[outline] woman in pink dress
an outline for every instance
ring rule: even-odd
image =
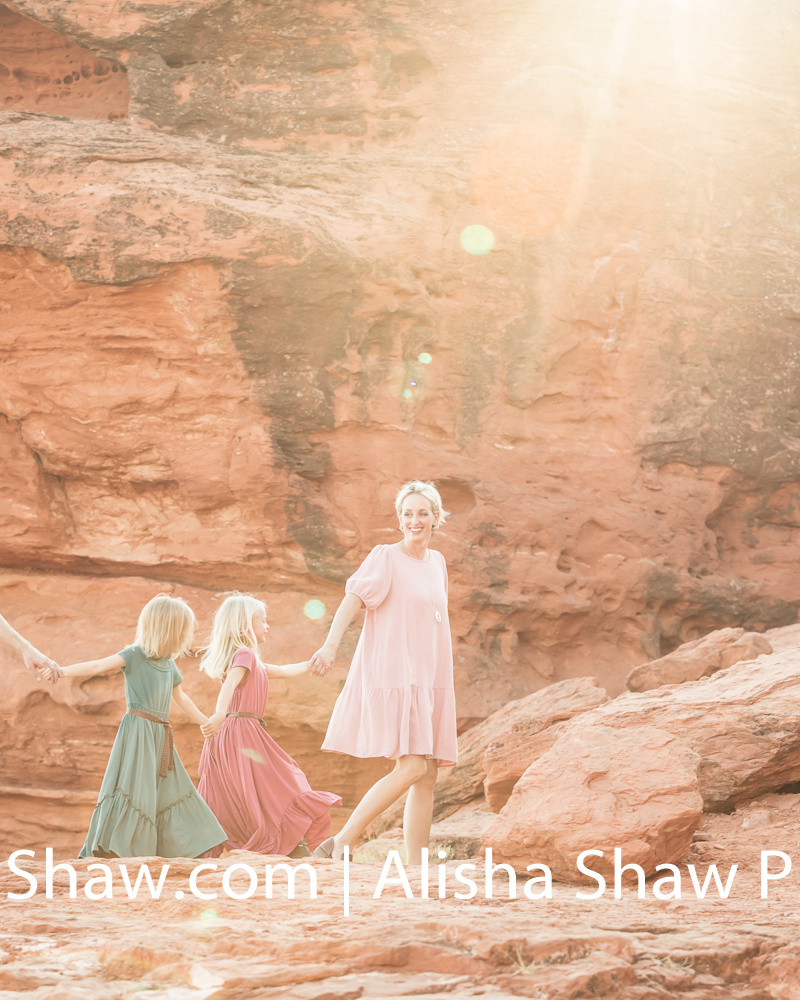
[[[223,682],[214,714],[202,728],[206,740],[201,754],[199,791],[227,834],[227,841],[207,853],[216,857],[225,849],[241,849],[267,854],[277,854],[295,857],[310,856],[309,844],[316,846],[331,831],[330,806],[341,804],[341,798],[331,793],[312,790],[301,768],[268,734],[264,716],[268,699],[269,677],[292,677],[308,670],[308,661],[282,666],[261,663],[257,646],[266,639],[268,628],[265,604],[247,595],[235,595],[226,599],[216,613],[211,641],[201,662],[201,669]]]
[[[362,607],[366,608],[365,621],[346,682],[334,708],[322,749],[362,757],[385,757],[396,760],[394,770],[371,787],[356,807],[343,829],[318,847],[315,854],[340,860],[345,846],[354,844],[369,823],[408,791],[403,822],[407,864],[421,864],[423,848],[428,846],[438,768],[457,763],[457,739],[452,650],[447,607],[448,580],[445,561],[440,552],[429,549],[432,532],[442,524],[447,516],[434,483],[412,481],[398,492],[395,505],[404,539],[396,544],[376,546],[345,585],[345,596],[334,617],[326,642],[310,659],[312,673],[323,675],[330,669],[344,632]]]

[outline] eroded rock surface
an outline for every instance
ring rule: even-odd
[[[459,745],[459,766],[437,783],[437,800],[441,786],[445,799],[451,794],[454,801],[461,801],[465,781],[459,777],[459,771],[480,785],[480,793],[485,795],[495,813],[507,799],[522,772],[518,771],[520,760],[525,758],[525,748],[532,737],[546,730],[559,731],[560,724],[608,701],[608,696],[593,678],[580,678],[554,684],[519,701],[507,705],[465,735]],[[473,756],[479,758],[479,763],[472,761]],[[462,744],[465,751],[463,760],[461,752]]]
[[[514,900],[502,872],[492,879],[492,898],[487,898],[484,868],[478,859],[469,873],[480,890],[471,900],[455,898],[467,888],[455,878],[455,865],[445,867],[444,898],[438,899],[438,870],[434,868],[425,900],[419,869],[407,869],[409,900],[402,885],[389,885],[374,899],[382,867],[378,864],[351,865],[349,914],[345,917],[342,865],[315,860],[319,894],[308,899],[308,876],[298,871],[295,899],[287,899],[286,875],[275,874],[273,898],[265,899],[265,866],[283,859],[238,852],[198,878],[197,887],[213,899],[191,897],[187,882],[196,863],[173,858],[159,900],[127,898],[118,873],[114,875],[115,898],[88,900],[84,886],[99,871],[87,871],[88,861],[76,861],[76,899],[70,899],[66,872],[55,873],[52,900],[39,895],[4,907],[4,960],[0,968],[0,990],[35,998],[80,996],[92,1000],[150,992],[167,998],[241,996],[304,1000],[417,996],[576,1000],[585,995],[716,1000],[732,995],[742,1000],[789,1000],[797,965],[795,886],[791,879],[771,883],[768,900],[759,896],[759,852],[767,842],[764,830],[740,831],[741,815],[711,817],[710,837],[690,853],[702,884],[711,858],[726,876],[733,860],[739,865],[729,898],[722,901],[713,887],[704,900],[696,898],[686,868],[681,898],[656,899],[650,883],[642,900],[627,886],[616,901],[612,891],[594,900],[577,899],[575,888],[555,882],[552,899],[526,899],[520,878]],[[250,899],[227,896],[222,878],[236,864],[249,864],[256,874],[257,890]],[[800,832],[796,807],[779,810],[786,827],[768,843],[783,847]],[[250,882],[244,870],[230,871],[226,885],[237,895],[247,893]],[[6,872],[0,879],[1,892],[26,892],[30,882]],[[46,867],[40,858],[20,862],[43,887]],[[161,859],[123,859],[135,876],[141,862],[149,862],[157,880]]]
[[[730,628],[715,631],[699,639],[682,645],[671,654],[636,667],[628,676],[626,683],[630,691],[646,691],[665,685],[682,683],[710,675],[743,660],[754,659],[763,654],[772,653],[773,648],[766,636],[756,633],[746,633],[743,628]]]
[[[703,803],[697,779],[698,756],[673,734],[648,726],[627,731],[596,725],[584,730],[575,730],[561,737],[554,746],[525,771],[496,820],[483,834],[483,847],[492,848],[495,861],[509,863],[523,873],[529,864],[545,864],[559,881],[586,881],[590,878],[578,869],[577,860],[584,851],[598,850],[603,856],[584,859],[584,867],[613,878],[615,849],[620,849],[625,864],[638,864],[649,877],[659,865],[683,862],[702,819]]]
[[[483,833],[483,845],[493,848],[497,857],[524,870],[524,857],[538,857],[566,880],[577,878],[576,859],[582,850],[599,849],[605,857],[587,866],[606,875],[614,847],[651,875],[659,865],[683,860],[704,812],[725,811],[794,784],[800,763],[800,650],[794,648],[737,664],[708,678],[646,693],[624,695],[561,725],[560,732],[545,730],[525,743],[523,760],[530,762],[493,824]]]

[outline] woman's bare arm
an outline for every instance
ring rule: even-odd
[[[345,596],[335,614],[329,630],[328,636],[323,646],[314,653],[310,660],[310,672],[323,677],[331,668],[343,635],[357,614],[364,606],[360,598],[354,594],[347,593]]]

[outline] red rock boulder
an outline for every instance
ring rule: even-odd
[[[533,759],[527,757],[527,749],[533,736],[541,736],[536,748],[541,748],[543,739],[555,743],[562,729],[561,724],[608,701],[608,695],[595,678],[586,677],[557,683],[505,707],[492,715],[480,726],[470,732],[473,746],[481,736],[489,740],[481,757],[479,773],[483,775],[483,786],[489,807],[497,813],[509,798],[515,784]],[[470,764],[466,762],[460,766],[469,769]]]
[[[510,702],[459,738],[459,764],[445,772],[437,784],[435,814],[437,819],[444,817],[466,802],[482,796],[489,765],[498,776],[510,770],[504,762],[518,759],[520,752],[531,736],[601,705],[609,700],[606,692],[592,676],[558,682],[518,700]],[[524,769],[524,767],[513,778],[507,794]]]
[[[702,820],[703,804],[697,777],[698,757],[679,739],[664,730],[649,727],[631,731],[596,725],[576,727],[526,770],[500,814],[483,835],[483,847],[492,848],[494,860],[508,863],[521,872],[530,864],[547,864],[555,879],[570,882],[591,881],[576,868],[576,859],[585,850],[602,850],[603,856],[586,859],[586,866],[607,878],[613,876],[614,848],[621,848],[622,864],[636,863],[649,875],[658,865],[683,860]]]
[[[773,647],[764,635],[754,632],[746,632],[744,628],[724,628],[710,633],[699,639],[681,645],[671,654],[639,665],[630,672],[626,680],[627,687],[632,691],[648,691],[665,685],[679,684],[709,676],[740,661],[754,659],[763,654],[772,653]]]
[[[652,727],[671,733],[700,757],[697,770],[700,791],[707,812],[723,812],[796,781],[800,770],[800,649],[793,647],[753,661],[739,663],[706,679],[643,693],[629,693],[561,725],[560,735],[554,745],[552,731],[546,730],[532,737],[525,750],[527,760],[535,762],[549,753],[561,758],[573,739],[591,746],[595,738],[593,729],[608,727],[635,740]]]

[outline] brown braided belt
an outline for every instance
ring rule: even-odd
[[[153,715],[138,710],[128,709],[127,714],[143,718],[149,721],[157,723],[165,727],[165,735],[160,772],[159,773],[160,777],[166,777],[168,770],[174,769],[173,732],[171,724]]]
[[[231,712],[226,714],[226,718],[249,718],[257,720],[265,731],[269,731],[267,725],[264,719],[260,716],[254,713],[244,712]]]

